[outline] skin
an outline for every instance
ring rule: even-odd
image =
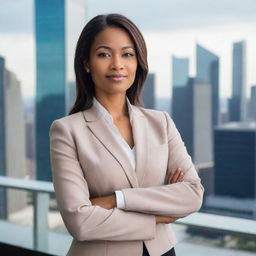
[[[126,91],[134,83],[138,63],[134,44],[128,33],[124,29],[112,27],[104,30],[97,34],[90,50],[90,59],[84,63],[85,71],[90,72],[95,88],[95,96],[100,103],[105,107],[112,117],[114,123],[122,136],[131,148],[134,146],[132,131],[132,129],[129,118],[128,109],[126,103]],[[116,207],[116,199],[115,194],[107,196],[95,198],[90,198],[92,205],[97,205],[106,209],[111,209]],[[182,181],[184,174],[179,168],[175,172],[171,172],[168,178],[168,185]],[[156,223],[171,223],[178,219],[164,216],[156,216]],[[123,75],[121,80],[111,78],[112,75]]]

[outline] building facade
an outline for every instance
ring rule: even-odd
[[[146,80],[144,85],[143,88],[142,94],[142,98],[144,105],[145,108],[154,109],[156,109],[155,91],[155,74],[151,73],[149,73]]]
[[[68,81],[75,81],[73,65],[74,61],[75,46],[79,36],[85,23],[85,4],[83,0],[58,0],[54,1],[48,0],[35,0],[35,20],[36,54],[36,113],[35,117],[36,163],[36,178],[40,180],[52,181],[49,148],[49,130],[50,126],[53,121],[66,115],[69,111],[72,99],[69,98],[70,90],[69,92]]]
[[[212,161],[212,145],[211,116],[211,94],[211,88],[209,84],[197,81],[195,78],[190,78],[186,86],[173,87],[172,117],[180,133],[188,151],[192,158],[194,163],[197,164],[207,163]]]
[[[36,46],[36,113],[35,117],[36,141],[36,176],[38,180],[52,181],[49,153],[49,129],[52,122],[56,119],[64,116],[66,112],[65,106],[66,88],[65,36],[65,0],[59,0],[53,1],[47,0],[35,0],[35,24]]]
[[[250,106],[250,116],[251,120],[256,121],[256,85],[254,86],[252,86],[251,89]]]
[[[180,58],[173,56],[172,59],[172,85],[174,88],[187,86],[186,85],[188,80],[189,74],[189,59],[187,58]]]
[[[6,152],[6,176],[11,177],[24,179],[26,176],[26,157],[25,134],[25,121],[24,106],[22,97],[21,86],[15,74],[5,69],[5,109],[6,111],[5,116],[6,138],[6,144],[5,148]],[[18,190],[8,189],[6,193],[7,193],[7,210],[8,216],[13,213],[19,210],[24,208],[27,204],[27,192]]]
[[[196,76],[198,80],[207,83],[211,85],[211,89],[212,115],[212,127],[213,127],[219,123],[219,112],[220,114],[219,102],[219,57],[205,48],[197,44],[196,47]]]
[[[24,109],[20,84],[15,75],[6,69],[5,64],[5,59],[0,56],[0,161],[0,175],[5,176],[19,178],[24,178],[26,175],[25,148],[25,132]],[[18,211],[26,206],[26,192],[9,189],[7,190],[0,188],[0,217],[5,219],[12,213]]]
[[[240,123],[234,122],[219,126],[215,130],[214,148],[215,176],[215,186],[214,184],[215,195],[220,196],[227,196],[245,199],[245,198],[256,199],[256,123]]]
[[[242,122],[231,122],[229,123],[220,125],[215,128],[214,145],[214,160],[215,164],[214,181],[214,194],[206,196],[204,203],[204,211],[212,213],[237,217],[256,219],[256,210],[255,206],[256,198],[256,122],[250,122],[246,123]]]
[[[247,113],[246,108],[247,110],[246,89],[246,45],[245,41],[240,41],[242,42],[237,42],[233,44],[233,55],[232,78],[232,96],[230,100],[229,101],[229,111],[230,121],[246,121],[247,117]]]
[[[4,58],[0,56],[0,175],[5,177],[6,173],[6,152],[5,147],[6,143],[5,139],[6,135],[5,122],[5,99],[4,95],[5,89],[5,83],[4,79],[5,75],[5,60]],[[1,204],[0,211],[0,218],[1,218],[5,219],[7,215],[6,198],[6,191],[5,189],[0,187],[0,206]]]

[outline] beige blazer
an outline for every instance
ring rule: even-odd
[[[151,256],[160,256],[176,244],[176,240],[170,225],[155,223],[155,215],[182,217],[186,216],[198,210],[202,203],[203,189],[196,171],[177,130],[170,116],[165,112],[146,109],[132,105],[128,102],[136,151],[136,165],[135,172],[127,155],[122,147],[113,135],[108,125],[100,113],[94,106],[89,109],[54,121],[50,130],[51,157],[53,180],[58,206],[64,222],[68,230],[74,239],[67,255],[72,256],[141,256],[144,242]],[[99,197],[111,194],[116,190],[123,190],[126,208],[124,210],[116,208],[109,210],[91,204],[90,197]],[[179,167],[185,172],[184,181],[179,183],[166,185],[165,179],[170,172],[174,171]]]

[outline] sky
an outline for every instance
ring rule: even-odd
[[[250,0],[159,0],[155,1],[141,0],[71,0],[67,0],[67,9],[72,10],[72,14],[68,16],[68,38],[70,45],[68,52],[68,80],[74,79],[72,66],[74,46],[79,34],[86,22],[97,14],[108,13],[121,13],[131,19],[140,29],[145,38],[148,49],[149,70],[156,74],[156,93],[158,97],[171,97],[171,59],[173,55],[177,57],[188,57],[190,61],[190,75],[194,76],[196,72],[195,65],[195,44],[199,43],[220,57],[220,97],[229,97],[231,93],[232,61],[232,43],[242,40],[246,40],[247,48],[247,94],[249,95],[250,86],[256,83],[256,0]],[[22,85],[23,96],[28,97],[35,95],[35,52],[33,0],[0,0],[0,55],[6,58],[7,68],[16,74]]]

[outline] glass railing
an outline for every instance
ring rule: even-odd
[[[54,194],[53,184],[49,182],[21,179],[0,176],[0,188],[5,190],[26,191],[28,202],[23,209],[17,211],[0,220],[0,242],[55,255],[65,255],[71,243],[72,238],[68,233],[64,225],[58,210]],[[239,255],[240,256],[246,256],[255,255],[256,249],[256,221],[247,219],[223,216],[212,214],[199,212],[178,220],[172,225],[175,230],[179,243],[175,246],[177,255],[201,255],[214,256],[218,255],[229,256]]]

